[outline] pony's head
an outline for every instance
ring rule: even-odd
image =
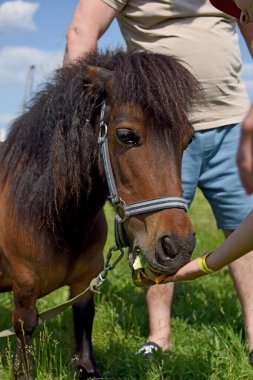
[[[103,118],[108,130],[109,155],[118,196],[116,207],[122,220],[124,231],[130,247],[130,261],[132,266],[140,254],[146,268],[142,270],[143,280],[152,278],[164,273],[173,274],[182,266],[188,262],[195,245],[194,232],[189,218],[185,209],[176,203],[175,207],[149,211],[147,206],[144,212],[140,212],[127,218],[121,214],[123,207],[117,208],[118,200],[122,205],[159,198],[164,199],[182,199],[181,174],[182,153],[191,141],[193,134],[193,129],[188,120],[188,116],[195,102],[201,98],[201,92],[195,79],[184,67],[173,58],[155,54],[143,53],[129,54],[121,52],[115,55],[112,70],[94,67],[86,66],[85,85],[100,88],[106,102]]]

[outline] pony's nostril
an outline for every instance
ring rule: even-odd
[[[175,258],[177,254],[177,248],[172,238],[168,236],[164,236],[161,240],[161,245],[162,243],[163,250],[165,254],[168,258]]]

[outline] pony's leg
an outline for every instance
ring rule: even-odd
[[[80,375],[80,379],[97,378],[101,378],[99,371],[97,370],[93,354],[92,341],[92,326],[95,312],[94,307],[93,295],[89,294],[80,301],[73,306],[73,315],[75,336],[76,340],[75,361],[75,367]]]
[[[31,352],[32,334],[38,323],[38,314],[36,308],[37,297],[35,294],[35,285],[29,281],[21,281],[14,278],[13,285],[14,303],[15,307],[13,313],[13,326],[17,337],[18,345],[13,367],[14,378],[20,380],[32,380],[32,356]]]
[[[77,303],[73,305],[73,310],[74,326],[76,341],[75,366],[79,372],[81,380],[82,379],[101,377],[96,367],[93,354],[92,341],[92,326],[95,312],[94,307],[93,294],[89,291]],[[103,254],[103,249],[106,241],[107,231],[107,226],[104,214],[102,210],[90,236],[90,240],[88,246],[83,254],[76,263],[76,267],[75,276],[70,283],[71,297],[76,296],[89,286],[91,280],[98,275],[98,273],[102,271],[104,263]],[[82,269],[80,273],[80,268]]]

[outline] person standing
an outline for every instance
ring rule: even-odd
[[[240,130],[240,123],[243,119],[249,106],[246,91],[240,79],[241,63],[235,19],[219,11],[206,0],[187,1],[183,0],[79,0],[67,33],[67,41],[64,62],[65,66],[80,57],[97,48],[97,41],[107,29],[114,18],[117,18],[122,33],[129,51],[147,51],[176,56],[197,78],[205,91],[206,103],[191,118],[195,132],[193,141],[183,155],[182,182],[184,196],[190,206],[197,187],[201,189],[211,206],[217,222],[217,227],[223,230],[226,238],[239,225],[253,207],[252,197],[246,196],[240,182],[235,160]],[[164,351],[171,349],[170,311],[173,294],[173,283],[156,285],[148,289],[146,293],[150,331],[147,341],[139,351],[145,353],[159,347]],[[253,266],[253,254],[250,253],[229,266],[242,307],[250,351],[253,350],[253,295],[252,291],[253,278],[249,271]],[[252,47],[253,29],[247,25],[241,28],[249,47]]]
[[[253,237],[252,233],[253,223],[253,211],[251,211],[247,217],[233,233],[214,251],[192,261],[179,269],[177,273],[166,278],[163,282],[165,283],[173,281],[174,282],[192,280],[217,271],[246,254],[253,249]],[[252,104],[242,124],[241,131],[241,137],[238,152],[238,161],[241,178],[247,193],[253,193],[253,108]],[[225,2],[221,0],[209,0],[213,5],[219,9],[241,20],[244,25],[253,21],[253,0],[229,0]]]
[[[245,189],[248,194],[253,193],[253,103],[243,121],[241,128],[241,135],[239,147],[237,155],[237,162],[239,169],[240,177],[243,185]],[[253,0],[210,0],[211,3],[220,10],[240,20],[241,25],[245,25],[249,23],[253,23]],[[253,46],[249,46],[249,50],[251,50]],[[245,32],[247,33],[247,29]]]

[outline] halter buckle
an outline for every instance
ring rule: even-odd
[[[126,204],[120,197],[118,202],[113,204],[115,211],[120,218],[122,222],[124,222],[129,218],[129,214],[125,207]]]

